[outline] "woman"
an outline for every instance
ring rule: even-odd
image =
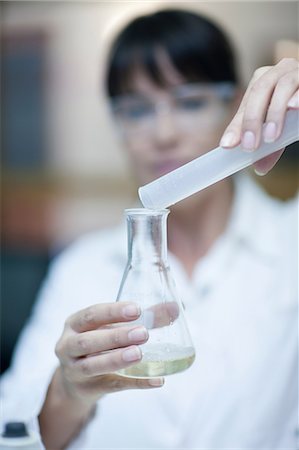
[[[139,345],[148,340],[146,328],[129,325],[140,315],[140,310],[133,302],[119,303],[114,302],[126,258],[124,227],[94,234],[79,241],[53,264],[31,322],[25,330],[17,351],[14,367],[3,383],[6,394],[18,376],[20,386],[15,394],[26,407],[26,413],[18,413],[21,418],[39,417],[40,432],[47,448],[152,448],[296,448],[296,376],[297,346],[296,297],[293,232],[290,224],[296,208],[271,199],[246,177],[227,179],[171,208],[168,230],[170,261],[186,310],[186,315],[197,353],[195,364],[187,371],[164,380],[124,378],[112,372],[138,362],[142,357]],[[118,35],[112,48],[107,73],[107,89],[113,111],[138,183],[144,184],[217,146],[221,137],[223,146],[231,147],[241,142],[246,151],[254,150],[259,144],[265,119],[264,138],[269,141],[275,139],[281,131],[287,106],[298,107],[298,64],[292,60],[283,61],[273,68],[261,68],[254,76],[238,109],[240,94],[232,50],[221,30],[205,18],[184,11],[162,11],[135,20]],[[257,164],[257,171],[268,171],[278,158],[277,154]],[[126,327],[110,329],[107,325],[126,321]],[[32,374],[32,353],[36,368]]]

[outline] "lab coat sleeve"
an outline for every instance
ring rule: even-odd
[[[42,408],[50,381],[58,364],[58,360],[55,354],[55,346],[63,330],[65,319],[77,309],[77,303],[73,302],[72,289],[74,292],[74,283],[72,283],[72,266],[67,262],[68,258],[60,257],[52,266],[42,288],[30,318],[19,339],[10,369],[3,376],[1,382],[1,422],[2,429],[6,421],[23,421],[27,423],[29,428],[39,433],[38,422],[37,418]]]

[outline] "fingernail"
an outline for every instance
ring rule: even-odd
[[[298,108],[299,106],[299,94],[297,94],[293,96],[289,101],[287,105],[288,107],[293,108]]]
[[[140,360],[142,356],[141,351],[139,348],[140,347],[130,347],[122,352],[122,357],[124,361],[129,362]]]
[[[228,147],[233,146],[236,140],[235,135],[235,133],[230,131],[230,132],[225,133],[221,139],[220,144],[220,146],[224,147]]]
[[[128,339],[135,342],[144,341],[148,336],[148,331],[143,327],[139,327],[132,330],[128,333]]]
[[[251,131],[246,131],[243,136],[242,140],[242,144],[243,150],[250,152],[254,150],[255,148],[255,134]]]
[[[138,316],[140,313],[140,309],[138,305],[134,304],[128,304],[130,305],[126,305],[122,310],[122,313],[125,318],[132,318]]]
[[[259,176],[263,176],[266,175],[267,172],[263,172],[259,170],[255,169],[254,170],[255,174]]]
[[[148,382],[149,385],[155,387],[163,386],[164,384],[164,378],[152,378],[154,379],[149,379]]]
[[[273,142],[276,138],[277,131],[277,127],[276,123],[272,122],[268,122],[265,126],[264,130],[263,131],[264,142],[269,143]]]

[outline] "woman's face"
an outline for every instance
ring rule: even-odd
[[[121,128],[124,143],[138,182],[143,185],[173,170],[217,146],[225,127],[233,113],[233,101],[225,103],[221,100],[213,85],[209,88],[203,89],[202,85],[188,84],[176,70],[166,55],[162,55],[159,62],[164,77],[169,88],[162,88],[153,83],[142,69],[136,70],[131,80],[132,94],[121,97],[115,105],[115,114]]]

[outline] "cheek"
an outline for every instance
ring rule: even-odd
[[[138,158],[136,159],[141,159],[145,158],[148,153],[151,149],[150,139],[148,139],[144,138],[144,139],[135,138],[133,139],[125,139],[123,143],[124,145],[125,151],[130,158],[133,159]]]
[[[202,151],[206,151],[219,146],[219,142],[221,138],[224,131],[232,117],[231,107],[227,107],[219,108],[211,117],[211,121],[203,128],[199,127],[199,131],[197,135],[197,144]]]
[[[129,159],[130,165],[133,172],[138,179],[140,178],[143,179],[147,170],[148,163],[149,163],[152,156],[152,148],[148,140],[144,139],[143,141],[141,140],[128,141],[124,142],[124,150],[128,159]]]
[[[219,142],[221,137],[224,130],[223,125],[218,127],[214,127],[210,129],[200,130],[196,133],[189,134],[184,136],[185,148],[189,148],[192,153],[195,157],[201,155],[214,148],[219,146]]]

